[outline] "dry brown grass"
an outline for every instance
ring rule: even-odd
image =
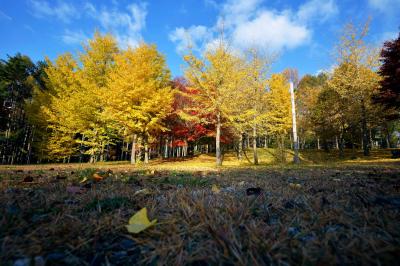
[[[253,265],[274,264],[373,264],[390,265],[398,263],[397,257],[400,252],[400,188],[399,166],[394,163],[372,167],[350,165],[335,167],[289,167],[227,168],[217,169],[207,166],[197,167],[198,171],[180,172],[174,167],[153,172],[154,164],[149,170],[129,168],[124,165],[102,165],[114,169],[107,172],[97,171],[106,178],[100,182],[94,183],[82,194],[66,193],[66,187],[77,182],[85,176],[91,176],[96,169],[83,170],[75,166],[52,166],[44,170],[26,167],[22,169],[2,169],[0,193],[0,265],[10,265],[20,259],[45,260],[48,265],[121,265],[144,264],[192,265],[221,264]],[[158,224],[137,235],[129,235],[124,227],[131,215],[143,207],[147,207],[151,219],[158,218]],[[259,195],[246,196],[246,189],[250,187],[261,187],[263,192]],[[216,184],[222,189],[219,194],[212,193],[211,184]],[[144,188],[150,190],[150,194],[134,194]],[[32,177],[33,182],[22,182],[26,176]],[[301,184],[298,190],[289,183]]]

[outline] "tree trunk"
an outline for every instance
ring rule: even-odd
[[[364,156],[369,156],[369,141],[367,125],[366,108],[363,100],[361,105],[362,117],[362,125],[363,143],[363,152]]]
[[[343,133],[340,133],[339,140],[339,158],[343,159],[344,157],[344,144]]]
[[[166,137],[165,140],[165,147],[164,154],[164,158],[168,158],[168,137]]]
[[[299,148],[298,145],[297,127],[296,122],[296,115],[295,102],[294,93],[293,82],[290,82],[290,90],[291,98],[292,116],[292,121],[293,137],[294,151],[294,155],[293,162],[295,163],[299,163],[300,161],[298,153]]]
[[[339,150],[339,143],[338,138],[336,135],[335,137],[336,149]]]
[[[137,136],[135,133],[133,136],[132,142],[131,157],[131,162],[129,163],[134,164],[136,163],[136,144]]]
[[[254,125],[253,128],[253,163],[256,165],[258,165],[259,161],[258,163],[257,145],[257,132],[256,125]]]
[[[144,157],[145,155],[144,159],[144,163],[147,164],[148,164],[149,160],[149,153],[148,142],[147,137],[145,137],[143,138],[144,144],[144,153],[145,151]]]
[[[321,139],[317,138],[317,150],[320,150],[320,140]]]
[[[217,166],[221,166],[222,164],[222,159],[220,145],[221,127],[221,120],[220,113],[218,113],[217,116],[216,134],[216,164]]]
[[[384,130],[385,128],[385,135],[386,147],[388,148],[392,148],[391,137],[389,126],[387,122],[385,124]]]
[[[238,158],[241,162],[242,159],[243,147],[243,133],[240,133],[238,145]]]

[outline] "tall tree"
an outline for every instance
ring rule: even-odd
[[[292,125],[291,116],[291,108],[290,99],[289,84],[287,80],[283,74],[273,74],[270,79],[269,84],[269,91],[266,97],[266,101],[268,105],[267,120],[268,118],[268,132],[276,137],[277,142],[280,153],[280,160],[285,161],[284,142],[286,137],[290,130]]]
[[[393,40],[385,42],[380,54],[381,58],[382,65],[380,66],[379,73],[383,78],[380,83],[379,93],[376,98],[377,102],[383,104],[389,108],[395,108],[400,109],[400,32],[398,37]]]
[[[80,91],[80,97],[81,107],[80,113],[82,117],[81,121],[82,130],[80,133],[84,136],[83,143],[89,147],[88,153],[91,155],[91,161],[97,160],[97,155],[102,161],[104,158],[104,153],[105,147],[110,143],[113,136],[113,129],[107,126],[101,115],[104,108],[101,100],[107,89],[106,85],[107,75],[114,65],[114,57],[118,54],[119,50],[115,39],[111,34],[101,35],[99,32],[95,32],[93,39],[89,40],[87,45],[84,46],[84,52],[78,55],[82,66],[79,70],[78,75],[82,88]]]
[[[364,41],[368,31],[368,22],[363,27],[358,28],[351,24],[346,25],[344,32],[337,47],[338,67],[335,68],[332,78],[327,83],[339,94],[341,98],[348,100],[354,107],[355,114],[359,114],[359,120],[361,124],[364,156],[369,156],[369,147],[368,110],[368,105],[370,105],[372,97],[376,92],[380,78],[375,70],[379,64],[377,49],[368,46]]]
[[[296,90],[296,105],[297,109],[299,140],[303,149],[306,143],[317,143],[317,148],[320,148],[319,141],[320,137],[316,133],[316,126],[312,119],[312,111],[317,103],[319,95],[325,85],[328,78],[328,74],[322,73],[317,76],[310,75],[306,75],[300,80]]]
[[[7,60],[0,60],[0,157],[2,163],[22,163],[28,156],[28,144],[31,137],[32,130],[30,126],[27,122],[24,107],[25,101],[31,97],[32,89],[32,85],[31,81],[36,69],[35,65],[28,56],[17,54],[14,56],[9,56]]]
[[[78,63],[71,54],[67,53],[56,58],[55,62],[47,61],[48,66],[45,71],[47,75],[46,83],[47,91],[42,93],[39,91],[35,91],[35,100],[40,106],[37,120],[46,119],[48,130],[50,130],[46,149],[51,159],[65,159],[75,154],[77,145],[75,135],[83,131],[81,124],[84,118],[81,113],[83,107],[81,103],[81,86],[77,76]]]
[[[191,85],[199,91],[194,96],[198,104],[196,111],[199,114],[212,114],[208,122],[214,125],[216,129],[215,141],[216,151],[216,162],[217,166],[222,165],[221,140],[221,129],[228,116],[231,107],[230,102],[230,98],[237,88],[240,83],[238,76],[238,70],[240,70],[240,60],[230,52],[225,44],[221,41],[217,47],[206,52],[203,58],[198,58],[192,53],[184,57],[188,65],[185,74]]]
[[[136,142],[138,135],[142,139],[145,151],[145,164],[149,159],[149,154],[148,149],[149,141],[155,134],[166,130],[162,122],[172,110],[173,92],[170,86],[170,73],[166,65],[164,56],[159,53],[155,45],[148,45],[143,43],[134,49],[130,48],[116,56],[115,61],[115,66],[108,76],[108,91],[104,95],[103,101],[105,108],[103,113],[105,117],[116,122],[119,126],[123,127],[132,138],[132,148],[131,163],[135,163],[135,152]]]

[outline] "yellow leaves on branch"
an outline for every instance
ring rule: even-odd
[[[115,65],[108,77],[108,90],[104,97],[105,109],[103,114],[106,118],[114,121],[132,134],[145,132],[147,134],[163,130],[162,121],[172,111],[173,91],[169,85],[170,73],[165,62],[164,56],[159,53],[155,45],[142,44],[134,49],[128,48],[128,50],[122,52],[115,57]]]

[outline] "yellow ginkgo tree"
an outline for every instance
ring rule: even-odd
[[[163,125],[163,121],[172,110],[173,95],[173,91],[170,86],[170,72],[167,67],[163,55],[159,53],[155,45],[150,45],[143,43],[136,48],[129,48],[119,54],[115,57],[115,65],[107,77],[107,93],[103,93],[103,99],[104,107],[103,116],[107,121],[111,121],[124,129],[125,133],[132,136],[132,148],[131,163],[135,163],[136,141],[139,136],[143,143],[145,155],[145,164],[149,159],[149,152],[148,145],[152,136],[167,129]]]

